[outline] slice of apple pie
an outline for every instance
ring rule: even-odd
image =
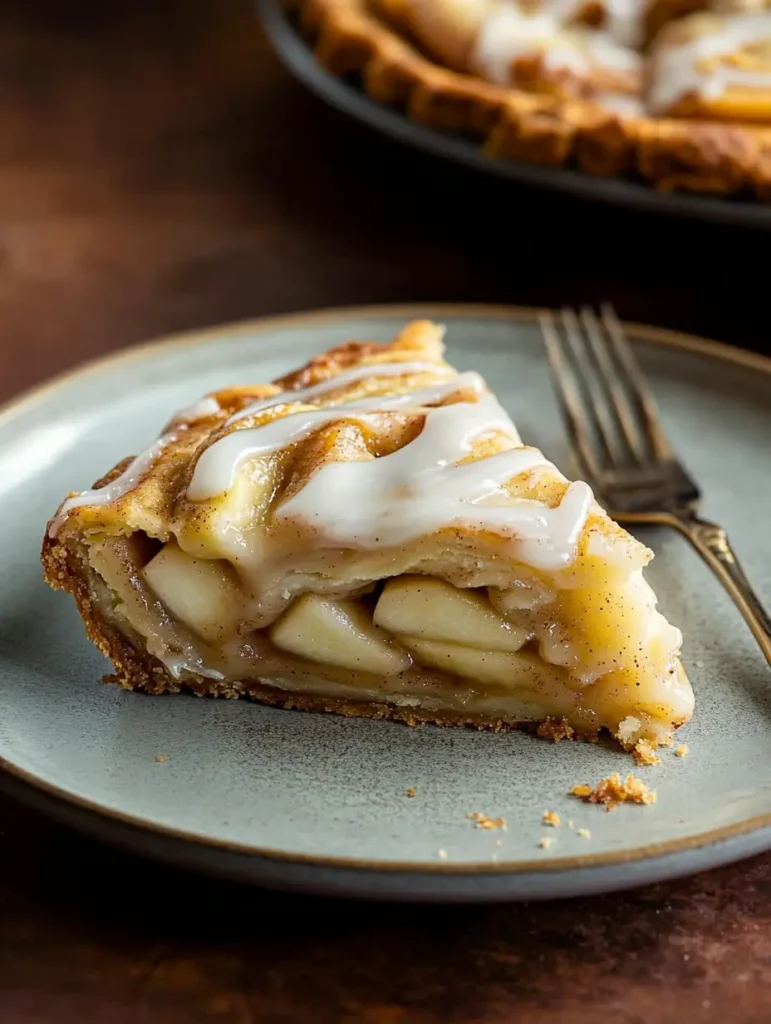
[[[476,372],[457,373],[443,360],[442,329],[430,322],[413,322],[388,346],[363,341],[342,344],[272,385],[221,390],[178,414],[148,452],[120,464],[90,491],[68,496],[47,528],[42,557],[48,583],[73,593],[93,642],[114,662],[118,684],[155,693],[186,688],[203,695],[244,696],[289,707],[497,728],[528,723],[589,736],[605,727],[627,747],[642,739],[662,743],[692,714],[693,694],[678,659],[681,636],[663,617],[641,572],[652,553],[607,517],[584,482],[569,483],[537,449],[523,445],[509,417]]]

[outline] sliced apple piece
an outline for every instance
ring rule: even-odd
[[[516,627],[497,614],[488,599],[477,591],[459,589],[440,579],[424,576],[405,576],[392,579],[386,584],[375,610],[374,623],[394,634],[402,634],[492,651],[517,652],[527,641],[531,635],[526,629]]]
[[[367,611],[363,606],[352,600],[334,600],[312,594],[305,594],[293,603],[270,630],[270,638],[277,647],[309,660],[382,675],[395,675],[409,668],[412,660],[408,653],[396,644],[391,637],[374,625]]]
[[[498,685],[515,690],[525,689],[530,691],[551,686],[557,681],[562,681],[566,675],[564,670],[547,664],[531,651],[522,651],[514,653],[499,651],[482,651],[462,644],[437,642],[401,635],[398,640],[409,650],[413,652],[420,663],[438,668],[447,673],[484,684]]]
[[[143,574],[146,581],[170,613],[204,639],[215,642],[234,628],[242,612],[242,596],[234,570],[224,561],[193,558],[182,551],[176,543],[170,542],[144,567]]]

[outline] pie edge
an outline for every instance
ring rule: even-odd
[[[360,72],[366,95],[384,105],[403,106],[411,120],[434,127],[470,133],[481,140],[484,155],[552,166],[574,163],[584,172],[600,177],[615,177],[629,171],[637,172],[662,192],[683,191],[728,194],[751,189],[759,200],[771,200],[771,128],[706,120],[639,117],[622,117],[595,102],[542,96],[488,83],[481,79],[445,68],[420,54],[408,41],[365,7],[366,0],[283,0],[284,10],[299,17],[301,28],[311,41],[316,59],[329,72],[337,77]]]

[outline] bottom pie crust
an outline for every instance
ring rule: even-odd
[[[491,84],[479,78],[446,69],[429,60],[367,8],[366,0],[288,0],[288,8],[298,15],[304,32],[313,40],[316,59],[334,75],[360,74],[365,93],[378,102],[403,107],[413,121],[470,135],[482,141],[484,154],[544,165],[571,165],[596,176],[615,176],[634,171],[663,191],[681,190],[727,194],[751,190],[759,199],[771,199],[771,129],[740,124],[618,115],[594,102],[540,96]]]

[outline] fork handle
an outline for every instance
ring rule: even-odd
[[[691,515],[672,515],[668,521],[686,537],[718,578],[738,608],[759,644],[767,660],[771,665],[771,618],[759,599],[733,551],[725,530],[718,525]]]

